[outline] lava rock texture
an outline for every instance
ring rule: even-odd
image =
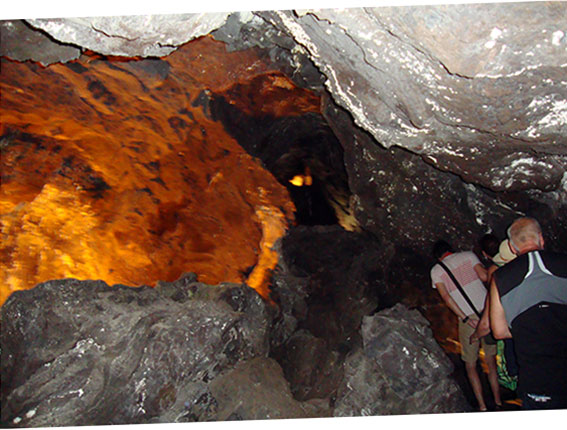
[[[269,313],[261,297],[248,286],[233,284],[208,286],[194,282],[194,277],[190,276],[171,283],[164,283],[156,288],[111,287],[100,281],[63,280],[43,283],[31,290],[14,293],[2,308],[1,350],[2,354],[2,419],[6,424],[20,427],[190,421],[211,419],[219,405],[210,395],[208,384],[222,372],[235,366],[240,361],[266,356],[268,352]],[[275,411],[281,416],[287,416],[286,406],[281,404],[281,409]]]
[[[441,235],[460,249],[469,249],[487,230],[502,235],[509,224],[518,216],[535,216],[543,225],[552,248],[563,249],[567,240],[567,115],[567,89],[563,77],[567,63],[567,38],[561,23],[567,16],[567,4],[557,3],[536,3],[459,5],[392,8],[364,8],[341,10],[267,11],[258,14],[284,32],[288,32],[307,53],[326,78],[325,84],[330,96],[325,106],[327,120],[345,148],[345,162],[351,186],[353,209],[362,228],[372,231],[381,230],[383,239],[403,236],[417,254]],[[352,127],[332,113],[340,107],[352,118]]]
[[[327,79],[326,84],[337,103],[350,111],[358,125],[368,131],[383,147],[400,146],[425,156],[427,162],[443,170],[453,171],[465,180],[496,190],[538,189],[550,191],[559,188],[565,170],[566,132],[565,106],[567,91],[563,82],[567,56],[563,22],[567,11],[564,3],[518,3],[419,7],[365,8],[342,10],[277,11],[261,14],[280,28],[285,28],[306,50]]]
[[[412,213],[413,224],[424,228],[405,231],[407,241],[420,241],[428,231],[440,231],[458,247],[469,249],[481,233],[492,231],[500,236],[517,215],[537,216],[545,227],[549,247],[564,251],[567,240],[567,92],[564,76],[567,65],[567,40],[564,23],[567,18],[567,3],[559,2],[506,3],[311,10],[166,16],[41,20],[28,20],[28,24],[40,28],[62,43],[71,43],[108,55],[160,55],[207,31],[232,50],[259,49],[297,84],[328,97],[352,117],[355,129],[367,131],[367,142],[351,144],[342,139],[347,156],[359,173],[359,178],[348,178],[353,183],[352,200],[361,227],[376,231],[381,219],[389,218],[384,238],[407,227],[406,213]],[[383,182],[395,176],[376,177],[392,162],[406,184],[390,181],[386,188]],[[438,206],[425,217],[417,217],[432,202]],[[446,219],[430,219],[439,207]],[[445,177],[433,170],[449,172]],[[458,217],[455,228],[449,225]],[[372,213],[380,205],[377,217]]]
[[[341,320],[317,332],[309,320],[311,302],[308,297],[290,293],[277,309],[267,303],[252,289],[244,285],[227,283],[213,286],[196,282],[195,274],[188,274],[174,282],[161,282],[156,288],[116,286],[110,287],[102,281],[80,281],[72,279],[46,282],[32,289],[13,293],[1,310],[1,378],[2,424],[8,427],[21,427],[153,423],[321,417],[340,416],[371,411],[378,414],[465,411],[467,406],[455,401],[459,393],[444,376],[450,370],[422,317],[402,305],[365,319],[359,332],[365,301],[356,290],[346,299]],[[353,365],[372,381],[382,381],[380,399],[367,397],[377,389],[354,385]],[[372,365],[354,363],[361,360],[359,352],[344,360],[351,349],[345,336],[359,339],[355,351],[362,346]],[[338,339],[343,348],[329,337],[328,329],[342,328]],[[329,319],[337,316],[332,307],[322,311]],[[296,322],[290,326],[275,324],[278,319]],[[330,294],[337,294],[336,284],[330,283]],[[361,270],[354,267],[348,272],[351,276]],[[393,385],[390,391],[383,389],[384,384]],[[351,391],[345,395],[345,383]],[[353,409],[346,413],[347,403]],[[338,389],[339,399],[334,408]]]
[[[10,426],[105,424],[416,413],[459,412],[471,409],[451,377],[452,366],[432,337],[429,326],[417,310],[408,310],[400,301],[415,307],[433,290],[428,285],[429,247],[438,237],[450,240],[456,248],[471,249],[481,235],[491,230],[501,236],[516,216],[529,215],[541,220],[548,248],[566,251],[567,237],[567,35],[567,2],[518,3],[263,12],[170,17],[28,20],[27,24],[41,29],[62,43],[76,45],[105,55],[164,56],[191,38],[210,32],[232,50],[258,49],[298,85],[316,92],[322,99],[321,113],[342,147],[318,175],[346,179],[344,210],[356,218],[351,232],[336,226],[296,227],[278,244],[281,259],[273,278],[272,298],[278,307],[267,306],[255,292],[241,285],[206,286],[190,276],[155,288],[109,287],[102,282],[52,281],[13,295],[2,308],[2,419]],[[210,99],[213,113],[247,150],[283,176],[287,175],[286,153],[267,147],[294,128],[301,151],[309,134],[288,118],[266,125],[219,105],[216,94]],[[261,139],[241,133],[236,125],[256,125]],[[44,62],[38,52],[24,55]]]
[[[432,340],[428,323],[418,311],[411,311],[403,305],[399,304],[393,307],[363,319],[362,327],[363,347],[350,354],[346,360],[344,378],[339,389],[334,413],[336,417],[424,413],[442,413],[471,410],[455,381],[450,376],[452,369],[452,364],[439,345]]]
[[[116,17],[90,17],[67,19],[28,19],[27,23],[50,34],[54,38],[62,43],[82,47],[104,55],[156,57],[167,55],[174,51],[178,46],[192,39],[205,35],[225,22],[228,14],[224,13],[212,13],[210,14],[178,14],[145,16],[139,15]]]

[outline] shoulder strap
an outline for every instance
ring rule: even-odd
[[[449,275],[461,294],[472,309],[480,319],[481,315],[472,302],[468,296],[464,291],[460,284],[454,275],[442,261],[438,261],[440,262],[438,263],[448,274]]]

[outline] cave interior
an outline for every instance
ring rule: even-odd
[[[535,29],[550,29],[552,50],[538,52],[540,66],[527,73],[513,73],[514,58],[494,55],[480,68],[464,54],[443,50],[443,44],[406,27],[419,16],[439,19],[448,30],[482,12],[487,27],[503,27],[533,11],[529,5],[472,6],[458,19],[459,6],[398,11],[394,8],[321,13],[267,11],[226,14],[218,24],[216,14],[199,18],[211,26],[200,35],[180,26],[181,41],[158,19],[150,31],[123,16],[107,19],[148,39],[107,35],[110,43],[93,44],[90,31],[63,19],[50,22],[67,25],[74,40],[64,40],[48,20],[2,20],[0,128],[2,235],[2,417],[11,426],[167,422],[265,418],[258,405],[244,412],[227,405],[222,377],[262,356],[275,360],[280,371],[263,364],[255,372],[282,372],[292,396],[274,403],[297,402],[280,417],[361,415],[360,408],[347,413],[343,382],[366,345],[364,319],[400,305],[424,315],[435,339],[458,368],[455,318],[430,286],[431,246],[436,239],[448,239],[458,249],[479,251],[478,239],[488,232],[503,238],[507,227],[517,216],[533,216],[541,222],[549,249],[567,252],[567,122],[565,115],[566,85],[557,77],[564,73],[566,37],[554,31],[566,8],[549,1],[526,26],[524,38]],[[99,303],[109,284],[117,295],[112,301],[139,318],[162,318],[148,310],[155,290],[180,305],[190,300],[217,300],[246,316],[246,325],[260,324],[264,346],[242,347],[245,329],[222,332],[222,363],[187,376],[149,364],[157,376],[147,388],[140,373],[135,380],[115,379],[133,387],[122,403],[103,414],[91,401],[79,420],[55,400],[69,391],[55,376],[37,370],[49,363],[64,367],[62,355],[97,337],[84,328],[92,325],[94,302],[102,315],[114,306]],[[423,106],[443,105],[443,93],[433,103],[427,94],[413,94],[413,85],[424,86],[413,74],[400,72],[410,57],[396,54],[400,69],[389,69],[386,50],[400,42],[428,67],[440,67],[445,73],[436,84],[455,94],[454,100],[423,115]],[[56,300],[66,300],[69,287],[82,292],[71,306],[87,322],[64,323]],[[13,320],[21,313],[22,325],[45,325],[26,350],[11,339],[23,330]],[[369,46],[352,24],[370,15],[381,32]],[[369,76],[354,52],[360,48],[366,58],[383,55],[385,68]],[[97,389],[97,375],[81,378],[70,360],[63,375],[80,380],[85,392]],[[392,406],[386,399],[374,413],[424,413],[426,407]],[[163,346],[162,335],[176,339],[177,334],[151,329],[144,334]],[[482,101],[491,112],[485,123],[470,104]],[[547,100],[526,111],[524,95],[531,90],[533,100]],[[483,77],[494,62],[504,78]],[[160,28],[177,42],[158,43]],[[38,384],[52,385],[32,395],[25,390]],[[531,44],[512,33],[506,43]],[[202,308],[223,322],[217,308]],[[489,45],[471,35],[469,45]],[[103,395],[112,401],[118,394],[110,389]],[[300,33],[293,32],[290,20],[303,27]],[[168,53],[150,51],[157,46],[171,48]],[[354,47],[344,41],[356,35],[358,42]],[[254,298],[236,285],[258,292]],[[532,126],[530,138],[519,133]],[[168,360],[181,354],[171,349]],[[366,103],[379,98],[380,107]],[[502,97],[510,104],[500,110]],[[131,47],[111,43],[130,41]],[[510,22],[501,17],[511,10]]]

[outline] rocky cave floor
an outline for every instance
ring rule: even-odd
[[[289,418],[369,416],[426,413],[470,412],[476,410],[459,356],[444,351],[434,337],[431,324],[422,314],[427,294],[416,290],[413,295],[395,285],[388,289],[386,277],[376,267],[384,252],[373,239],[361,233],[348,232],[337,226],[294,227],[279,244],[280,261],[272,277],[272,305],[246,285],[225,283],[210,285],[200,283],[192,272],[173,282],[159,282],[156,287],[109,286],[101,281],[56,280],[37,285],[34,289],[14,293],[2,308],[1,320],[2,384],[2,421],[4,426],[15,427],[189,422]],[[513,393],[504,392],[505,401],[514,398]],[[516,410],[516,405],[508,404],[506,410]]]

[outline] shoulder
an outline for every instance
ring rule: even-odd
[[[513,260],[504,265],[499,267],[495,272],[495,276],[501,277],[508,274],[516,272],[527,272],[529,259],[527,254],[524,254],[517,257]]]
[[[470,260],[472,263],[473,261],[473,266],[480,263],[480,261],[477,255],[472,251],[466,251],[459,253],[462,257],[462,258]]]
[[[504,294],[511,289],[522,282],[528,271],[529,267],[529,259],[527,253],[518,257],[506,264],[500,267],[494,272],[493,277],[497,287],[501,294]]]
[[[430,274],[432,278],[438,274],[440,269],[441,269],[440,265],[437,263],[431,268],[430,273]]]
[[[544,250],[539,252],[546,267],[554,274],[560,277],[567,277],[567,254],[558,253]]]

